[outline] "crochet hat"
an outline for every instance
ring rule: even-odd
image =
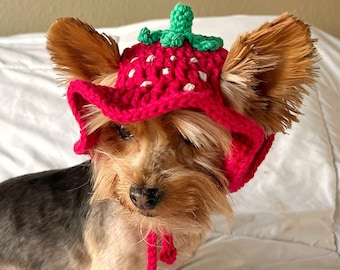
[[[75,145],[75,152],[79,154],[88,154],[88,150],[95,146],[98,134],[88,135],[84,127],[85,123],[82,117],[83,105],[92,104],[98,107],[104,115],[117,122],[128,123],[147,119],[164,114],[177,109],[193,108],[200,110],[232,133],[232,150],[225,158],[225,169],[229,183],[229,192],[235,192],[252,178],[258,166],[262,162],[272,143],[274,136],[266,137],[262,128],[250,119],[236,112],[225,105],[220,92],[220,74],[228,52],[223,47],[223,42],[221,38],[196,35],[191,32],[193,13],[189,7],[178,4],[171,14],[170,29],[166,30],[151,31],[146,28],[142,29],[138,38],[140,42],[130,48],[125,49],[121,56],[116,84],[111,87],[96,85],[90,82],[75,80],[70,83],[67,94],[69,103],[81,129],[81,138]]]

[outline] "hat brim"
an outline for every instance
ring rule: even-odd
[[[103,114],[115,122],[122,123],[128,123],[146,120],[175,110],[189,108],[198,109],[231,132],[232,136],[232,150],[225,159],[225,169],[227,177],[229,181],[229,191],[234,192],[238,190],[254,176],[257,168],[264,159],[274,139],[274,135],[266,137],[263,129],[252,120],[240,114],[224,105],[221,97],[212,96],[210,91],[199,91],[201,92],[190,91],[169,97],[159,98],[156,102],[150,103],[143,101],[143,97],[139,97],[141,101],[138,107],[133,107],[129,101],[124,99],[125,94],[124,89],[118,89],[110,87],[97,85],[79,80],[70,82],[67,94],[69,104],[76,119],[80,127],[80,140],[75,144],[74,151],[78,154],[89,154],[89,150],[95,147],[97,140],[97,134],[95,133],[88,135],[85,129],[84,106],[90,104],[94,105],[100,109]]]

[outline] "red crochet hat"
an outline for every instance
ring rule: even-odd
[[[232,136],[232,149],[230,153],[225,159],[225,169],[229,183],[229,192],[235,192],[253,177],[258,166],[262,162],[272,143],[274,136],[266,137],[263,129],[253,121],[224,105],[220,91],[220,74],[228,52],[222,47],[224,42],[219,38],[191,34],[191,28],[193,16],[190,8],[182,5],[177,5],[171,15],[171,26],[169,30],[151,32],[146,28],[142,29],[139,39],[140,42],[130,48],[125,49],[120,59],[120,64],[116,84],[112,87],[101,86],[88,82],[77,80],[71,82],[68,89],[68,100],[74,114],[81,128],[81,138],[75,145],[75,152],[79,154],[88,154],[88,150],[95,146],[97,139],[97,134],[88,135],[84,127],[85,123],[82,117],[83,105],[92,104],[98,107],[104,115],[117,122],[128,123],[148,119],[177,109],[192,108],[200,110],[231,132]]]

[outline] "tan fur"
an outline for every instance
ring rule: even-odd
[[[309,27],[300,20],[289,14],[283,14],[271,23],[266,23],[252,32],[241,35],[234,43],[225,62],[221,76],[221,90],[228,104],[238,111],[252,118],[265,129],[266,133],[270,134],[290,128],[293,121],[298,121],[297,116],[302,101],[303,95],[307,93],[304,86],[313,84],[315,76],[314,64],[316,60],[316,53]]]
[[[127,140],[119,137],[117,129],[121,124],[113,122],[107,118],[95,106],[88,106],[85,117],[89,120],[86,127],[89,134],[100,131],[100,137],[97,147],[92,151],[93,161],[93,172],[94,192],[91,203],[95,207],[105,204],[111,208],[109,217],[102,217],[107,227],[107,234],[115,237],[95,237],[98,217],[89,220],[86,238],[89,251],[95,261],[100,261],[99,265],[110,265],[109,260],[113,257],[117,258],[126,256],[126,250],[121,254],[115,243],[125,241],[134,243],[131,254],[139,254],[136,260],[140,257],[145,257],[145,238],[150,229],[160,232],[167,231],[172,233],[180,256],[174,267],[178,266],[191,257],[204,238],[205,230],[211,228],[210,214],[223,214],[229,218],[233,213],[226,197],[227,189],[225,175],[222,170],[225,153],[229,152],[231,139],[228,132],[209,118],[201,113],[184,110],[175,111],[165,115],[141,122],[123,125],[134,136]],[[161,202],[154,210],[146,211],[138,209],[133,205],[129,197],[129,190],[131,186],[143,186],[153,188],[160,188],[165,194]],[[137,262],[132,258],[126,263],[127,269],[137,263],[142,268],[145,261]],[[184,141],[189,139],[192,143]],[[111,223],[115,225],[110,229]]]
[[[171,205],[172,210],[159,206],[156,212],[149,212],[150,215],[163,217],[167,214],[171,219],[171,212],[177,213],[185,213],[185,217],[196,219],[202,214],[198,222],[208,225],[209,221],[207,216],[203,215],[203,208],[208,212],[224,213],[227,217],[232,213],[224,195],[227,191],[226,185],[227,181],[222,170],[224,157],[230,146],[231,139],[229,133],[206,116],[200,113],[180,110],[153,119],[131,124],[125,124],[124,127],[134,135],[130,140],[122,140],[117,133],[117,128],[120,124],[114,123],[99,113],[90,121],[88,126],[92,128],[96,126],[95,122],[105,123],[100,131],[101,135],[97,147],[93,150],[94,172],[94,193],[92,201],[115,197],[131,211],[135,209],[128,197],[128,190],[131,185],[156,187],[171,191],[175,195],[165,199],[164,207]],[[190,193],[184,188],[192,181],[192,192],[196,192],[198,201],[203,201],[205,205],[198,207],[198,202],[192,201],[186,203],[180,194]],[[209,200],[201,200],[205,193],[210,193],[211,197]],[[191,226],[196,221],[189,221],[190,224],[182,226]],[[217,196],[216,192],[222,192],[223,196]],[[196,131],[199,137],[193,134],[192,130]],[[192,144],[183,140],[188,138]],[[200,182],[202,186],[198,190]]]
[[[227,198],[228,186],[224,171],[224,158],[232,146],[230,133],[201,112],[186,110],[179,110],[140,122],[126,124],[112,122],[96,107],[89,105],[84,107],[87,133],[98,133],[99,139],[97,145],[91,150],[93,177],[93,194],[91,200],[91,213],[88,217],[85,232],[85,245],[90,261],[84,269],[146,269],[145,237],[151,229],[159,233],[168,232],[173,234],[175,244],[178,250],[178,259],[171,269],[176,269],[191,257],[204,239],[205,231],[211,228],[210,215],[215,214],[222,214],[229,218],[233,213]],[[313,84],[315,53],[309,27],[291,15],[285,14],[276,20],[238,38],[230,50],[221,74],[221,89],[225,104],[253,119],[264,128],[267,134],[283,131],[291,126],[292,121],[296,121],[303,94],[307,93],[304,86]],[[58,70],[66,76],[66,80],[81,79],[108,86],[114,86],[119,65],[119,54],[117,45],[111,37],[99,34],[90,26],[76,19],[66,18],[57,21],[49,30],[47,47]],[[129,191],[131,186],[161,189],[164,193],[162,199],[153,210],[140,210],[131,202]],[[131,136],[123,138],[120,133],[122,125]],[[161,270],[165,266],[160,264]]]
[[[75,78],[87,81],[92,81],[100,77],[108,76],[118,70],[119,56],[118,46],[112,37],[105,34],[100,34],[95,31],[93,27],[74,18],[61,18],[54,23],[49,29],[48,34],[47,48],[50,52],[52,61],[56,63],[55,69],[61,72],[67,82]]]

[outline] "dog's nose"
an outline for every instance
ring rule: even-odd
[[[156,205],[160,202],[162,194],[161,190],[160,189],[148,188],[143,188],[131,187],[130,190],[130,198],[134,205],[139,208],[145,210],[150,210],[154,209]]]

